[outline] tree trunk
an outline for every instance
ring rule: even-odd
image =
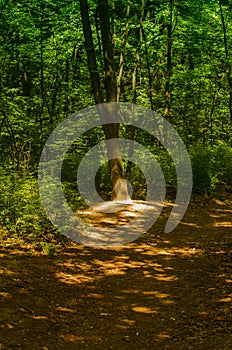
[[[170,85],[172,70],[172,44],[173,24],[173,0],[170,0],[170,7],[169,22],[167,26],[167,57],[166,72],[165,93],[165,105],[164,116],[166,120],[168,120],[170,115]],[[167,137],[167,131],[164,126],[164,130],[163,135],[165,141]]]
[[[82,19],[82,23],[85,40],[85,46],[87,54],[88,63],[88,67],[92,86],[95,100],[96,104],[99,104],[104,103],[104,98],[101,91],[99,74],[98,72],[95,52],[92,34],[89,17],[87,0],[80,0],[81,15]]]
[[[230,119],[232,125],[232,82],[231,71],[232,71],[230,62],[229,61],[229,50],[227,40],[227,33],[225,20],[223,12],[222,3],[222,2],[223,1],[219,0],[220,12],[222,25],[223,31],[224,44],[225,54],[226,63],[225,66],[227,75],[227,79],[229,87],[229,107]]]
[[[107,0],[98,0],[98,13],[100,21],[101,37],[104,58],[105,80],[104,79],[106,96],[106,102],[117,102],[117,89],[115,73],[114,48],[113,47],[108,5]],[[87,0],[80,0],[81,12],[83,29],[85,40],[85,44],[88,60],[89,72],[96,104],[101,104],[105,102],[101,87],[99,74],[96,59],[91,27],[89,17],[89,12]],[[111,147],[107,147],[109,162],[112,186],[112,199],[117,199],[119,193],[122,193],[117,183],[123,183],[125,185],[123,164],[118,141],[116,140]],[[112,105],[108,105],[106,113],[112,117],[109,119],[115,122],[111,124],[104,124],[103,125],[106,140],[115,139],[119,139],[119,123],[115,123],[117,116],[117,111]],[[104,123],[104,113],[102,113],[102,109],[99,105],[99,110],[102,121]]]

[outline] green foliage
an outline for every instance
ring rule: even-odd
[[[0,90],[0,127],[1,135],[0,150],[5,163],[10,164],[16,171],[25,167],[35,170],[40,152],[47,137],[56,125],[67,116],[79,109],[93,104],[82,27],[79,4],[72,1],[60,1],[58,5],[48,0],[42,2],[37,0],[29,3],[22,0],[16,3],[8,1],[2,6],[0,36],[0,62],[1,67]],[[215,0],[206,4],[199,0],[194,2],[188,1],[175,3],[173,11],[172,61],[170,88],[170,120],[188,145],[195,142],[204,143],[210,142],[214,144],[219,140],[231,143],[232,129],[229,112],[229,101],[228,70],[232,64],[230,51],[232,32],[230,5],[226,2],[222,2],[222,10],[227,20],[226,29],[228,53],[226,58],[219,3]],[[115,3],[115,12],[111,7],[110,12],[114,18],[114,31],[116,74],[119,70],[121,58],[124,54],[120,101],[131,101],[135,97],[137,103],[154,109],[163,114],[165,106],[165,89],[167,69],[167,29],[170,13],[170,0],[154,2],[147,1],[143,10],[141,3],[123,1]],[[94,42],[102,82],[104,77],[103,60],[99,37],[100,24],[96,17],[96,2],[89,0],[89,9],[92,26]],[[137,64],[136,91],[132,92],[132,77]],[[130,9],[129,20],[126,16],[128,5]],[[142,32],[142,39],[140,43],[139,37]],[[128,34],[125,33],[128,22]]]
[[[231,192],[232,190],[232,147],[228,147],[225,143],[221,142],[219,142],[219,144],[212,147],[211,152],[211,170],[212,186],[214,191],[219,192]]]
[[[16,234],[23,238],[24,237],[30,237],[31,240],[36,240],[40,235],[44,235],[46,240],[46,234],[54,231],[44,212],[40,199],[38,191],[37,179],[31,176],[23,176],[0,167],[1,182],[0,183],[0,226],[2,231],[11,232],[12,234]]]
[[[170,189],[175,190],[177,186],[176,173],[175,166],[170,156],[166,150],[164,148],[160,147],[156,151],[158,163],[159,163],[162,169],[165,179],[165,181],[167,189]]]
[[[209,192],[211,189],[210,167],[210,163],[211,157],[210,153],[208,149],[199,144],[194,144],[191,148],[189,153],[191,158],[192,167],[193,175],[193,189],[194,191],[199,193],[204,192]]]
[[[196,192],[211,192],[218,193],[223,192],[223,193],[232,191],[232,148],[228,146],[224,143],[220,142],[219,144],[212,147],[195,144],[190,148],[189,153],[191,158],[193,173],[193,190]]]
[[[1,4],[0,49],[0,147],[1,158],[0,209],[1,229],[20,235],[30,235],[31,239],[36,241],[37,237],[53,230],[43,211],[39,198],[36,175],[40,155],[47,138],[55,127],[69,115],[94,103],[90,83],[87,58],[85,51],[79,3],[71,0],[61,0],[58,4],[50,0],[16,1],[9,0]],[[226,34],[223,30],[219,2],[215,0],[208,2],[187,0],[174,2],[173,15],[170,91],[170,111],[169,120],[181,136],[189,149],[193,170],[194,192],[223,192],[232,190],[232,127],[231,114],[229,106],[232,59],[232,15],[231,6],[228,1],[222,1],[222,12],[226,20]],[[165,107],[165,89],[167,81],[167,61],[168,27],[170,20],[170,1],[147,1],[143,10],[142,2],[128,1],[115,1],[115,11],[110,7],[110,12],[114,19],[112,26],[114,33],[116,73],[123,67],[121,82],[120,101],[135,102],[155,110],[163,116]],[[64,192],[70,206],[74,211],[84,205],[76,184],[77,165],[88,150],[104,138],[102,129],[98,128],[92,132],[82,136],[70,149],[64,161],[62,172],[62,183]],[[153,137],[137,129],[134,139],[153,152],[162,168],[168,188],[177,189],[175,167],[166,150],[157,146]],[[102,48],[100,44],[100,25],[96,10],[97,1],[88,0],[94,42],[102,87],[104,76]],[[126,174],[134,189],[134,198],[144,199],[146,195],[146,181],[138,166],[125,162]],[[110,177],[107,164],[103,161],[95,179],[98,192],[103,199],[109,199],[111,194]],[[128,127],[122,127],[122,137],[133,138],[133,133]],[[132,76],[136,81],[135,92],[132,88]],[[50,247],[44,246],[44,251],[50,252]],[[125,17],[129,6],[129,18]],[[228,47],[225,47],[225,33]]]
[[[50,243],[42,242],[42,250],[45,254],[50,255],[54,255],[56,251],[56,249],[54,245]]]
[[[96,189],[100,197],[104,200],[109,200],[111,199],[112,191],[111,186],[110,173],[109,169],[108,162],[104,162],[98,170],[96,174],[95,181],[95,183]]]

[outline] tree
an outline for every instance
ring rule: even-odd
[[[172,45],[173,25],[173,0],[170,0],[170,9],[169,22],[167,25],[167,59],[166,68],[165,97],[165,104],[164,117],[169,120],[170,110],[170,85],[172,70]],[[164,130],[164,139],[166,139],[166,134],[167,130]]]
[[[220,13],[221,17],[221,21],[222,25],[224,42],[225,56],[225,68],[227,75],[228,84],[229,88],[229,110],[231,123],[232,125],[232,82],[231,69],[231,65],[229,59],[230,54],[229,51],[227,35],[227,31],[224,14],[223,13],[223,7],[222,2],[223,1],[219,0]],[[230,8],[229,12],[231,10]]]
[[[97,1],[89,0],[78,2],[70,0],[60,0],[58,4],[47,0],[19,1],[4,0],[0,6],[0,139],[1,165],[18,172],[36,175],[36,171],[41,151],[46,140],[58,123],[76,111],[95,103],[100,106],[103,102],[118,101],[135,103],[150,108],[163,115],[171,122],[189,148],[198,143],[215,148],[220,142],[232,146],[232,126],[231,119],[232,107],[231,69],[232,6],[229,0],[213,0],[209,2],[202,1],[148,0]],[[109,139],[121,136],[136,140],[160,155],[157,143],[138,129],[114,123],[92,131],[88,143],[84,136],[80,140],[76,157],[85,154],[86,148],[91,147],[104,138]],[[125,174],[129,174],[130,162],[122,162],[119,148],[116,143],[111,153],[114,159],[109,162],[114,186],[118,179],[123,179],[124,173],[122,165],[125,164]],[[102,192],[109,192],[107,166],[98,171],[105,180],[101,185]],[[133,164],[130,179],[137,190],[141,181],[133,182],[136,177],[135,168]],[[85,18],[81,18],[79,3]],[[85,23],[85,39],[82,27]],[[68,171],[69,182],[73,181]],[[87,46],[87,52],[84,47],[84,39]],[[112,120],[117,120],[117,113]],[[88,86],[91,79],[92,88]],[[164,130],[160,128],[160,136]]]
[[[87,0],[80,0],[82,23],[85,40],[85,44],[88,61],[89,72],[96,104],[101,104],[105,102],[117,102],[117,86],[115,68],[114,51],[111,27],[109,17],[109,9],[107,0],[98,0],[97,12],[99,17],[101,32],[101,40],[103,51],[105,76],[104,81],[106,98],[104,98],[100,81],[95,52],[92,33],[89,16],[89,10]],[[118,182],[123,184],[124,182],[119,180],[124,179],[124,170],[118,142],[116,141],[113,147],[108,148],[108,155],[112,186],[112,199],[117,199],[117,194],[120,190],[117,184]],[[99,106],[100,115],[103,122],[104,133],[107,140],[119,138],[119,123],[104,124],[104,112],[103,107]],[[113,120],[113,118],[117,118],[117,110],[109,105],[107,107],[107,113],[111,115]]]

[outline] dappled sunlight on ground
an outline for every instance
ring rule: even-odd
[[[155,209],[156,210],[162,209],[163,205],[162,203],[154,202],[139,201],[135,200],[131,200],[127,201],[108,201],[97,203],[85,209],[77,210],[76,215],[81,219],[88,223],[97,227],[107,227],[117,225],[123,225],[129,222],[140,215],[144,211],[151,211],[151,216]],[[167,203],[166,206],[170,206]]]
[[[197,199],[193,201],[181,224],[171,234],[164,234],[163,229],[171,208],[169,203],[153,227],[136,241],[121,247],[102,249],[89,248],[64,239],[58,242],[55,255],[49,256],[35,249],[32,244],[19,242],[14,238],[6,236],[1,245],[0,254],[1,263],[0,272],[1,283],[0,288],[0,349],[22,349],[29,350],[54,349],[77,350],[88,349],[99,350],[106,349],[121,350],[170,349],[229,350],[231,346],[232,315],[231,244],[232,246],[231,226],[222,223],[231,223],[231,203],[220,204]]]

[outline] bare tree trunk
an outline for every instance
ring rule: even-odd
[[[229,52],[227,40],[227,34],[225,20],[222,7],[222,2],[223,1],[219,0],[219,4],[220,8],[221,19],[223,31],[224,43],[225,55],[226,63],[226,67],[227,79],[229,87],[229,109],[231,124],[232,122],[232,88],[231,65],[229,61]]]
[[[213,115],[217,102],[219,93],[224,79],[224,74],[221,78],[220,80],[218,76],[218,80],[217,85],[215,88],[214,95],[212,103],[212,106],[210,112],[209,119],[210,137],[211,147],[213,144]]]
[[[105,86],[107,102],[116,102],[116,82],[115,71],[114,52],[110,21],[109,20],[109,10],[107,0],[98,0],[98,10],[100,22],[102,41],[104,58],[105,78]]]
[[[172,70],[172,43],[173,23],[173,4],[174,0],[170,0],[170,7],[169,22],[167,26],[167,56],[166,73],[165,94],[165,105],[164,116],[168,121],[170,114],[170,85]],[[166,140],[167,135],[167,130],[164,129],[163,136],[164,136],[164,140]]]
[[[82,19],[82,23],[85,40],[85,46],[87,54],[89,72],[95,100],[96,104],[99,104],[104,103],[104,97],[103,97],[100,85],[100,80],[97,65],[92,34],[89,17],[89,12],[88,5],[86,0],[80,0],[81,15]]]
[[[98,0],[98,13],[100,21],[101,37],[104,58],[105,80],[106,102],[117,102],[117,89],[115,71],[114,51],[112,37],[108,4],[107,0]],[[89,13],[87,0],[80,0],[81,12],[84,35],[90,75],[95,100],[96,104],[101,104],[105,102],[101,87],[99,74],[96,59],[92,34],[89,17]],[[124,179],[124,170],[118,141],[114,141],[113,147],[107,147],[111,177],[112,187],[112,199],[117,199],[117,194],[121,191],[116,186],[117,182]],[[106,140],[119,138],[119,125],[117,117],[117,109],[116,109],[109,105],[106,112],[111,115],[111,120],[115,122],[111,124],[104,124],[104,113],[101,113],[101,109],[99,106],[100,117],[101,115]]]
[[[130,0],[128,0],[127,4],[126,19],[126,23],[125,27],[126,27],[125,31],[124,38],[120,54],[120,56],[119,71],[117,81],[117,101],[121,100],[120,99],[121,91],[121,81],[123,72],[125,55],[125,47],[127,43],[128,39],[129,25],[130,4]]]
[[[43,52],[43,21],[44,9],[43,5],[41,5],[41,9],[40,28],[40,85],[41,97],[42,101],[41,108],[39,112],[40,133],[40,148],[42,153],[43,145],[42,147],[43,131],[43,115],[45,103],[45,98],[44,79],[44,71]]]
[[[117,86],[115,70],[113,39],[111,28],[109,10],[107,0],[98,0],[98,7],[101,31],[102,42],[104,58],[105,78],[105,84],[106,96],[107,102],[117,102]],[[112,189],[112,199],[117,199],[118,195],[121,191],[120,185],[117,185],[118,181],[122,184],[123,182],[118,180],[124,179],[124,169],[122,160],[120,150],[119,144],[117,140],[119,137],[119,123],[105,125],[105,131],[106,139],[116,139],[114,143],[114,147],[108,148],[108,155],[110,159],[109,163],[111,175]],[[111,114],[111,119],[118,118],[117,112],[114,108],[111,110],[106,111]]]
[[[144,10],[144,4],[145,6],[144,0],[142,0],[141,17],[140,15],[139,21],[138,40],[138,44],[136,50],[136,55],[135,53],[136,58],[136,62],[132,75],[132,93],[133,91],[132,103],[135,104],[136,102],[137,97],[136,88],[137,75],[140,65],[140,52],[142,44],[143,34],[143,28]]]

